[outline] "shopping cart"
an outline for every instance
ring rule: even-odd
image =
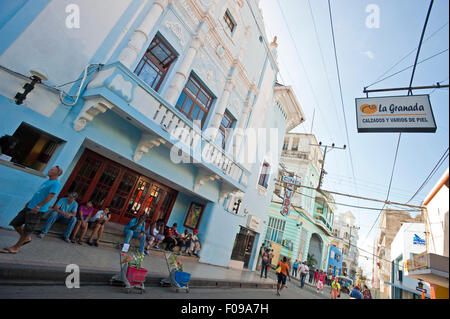
[[[165,252],[164,254],[168,269],[169,273],[169,277],[160,281],[161,286],[166,287],[171,286],[169,287],[175,288],[176,292],[179,292],[179,290],[184,289],[189,294],[189,283],[191,275],[190,273],[183,272],[179,271],[177,263],[176,258],[171,252]]]
[[[121,250],[119,256],[121,270],[119,274],[114,275],[110,280],[110,284],[112,285],[116,282],[121,282],[125,285],[124,290],[126,293],[130,293],[133,288],[138,289],[138,292],[142,294],[145,290],[144,282],[148,271],[143,268],[138,269],[134,267],[130,267],[127,262],[123,261],[127,258],[126,252],[127,253],[129,249],[129,245],[124,244]]]

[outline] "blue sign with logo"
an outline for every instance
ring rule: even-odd
[[[420,238],[417,234],[415,234],[413,240],[413,244],[418,245],[424,245],[426,244],[425,239]]]

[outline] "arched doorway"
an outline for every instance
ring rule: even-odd
[[[318,234],[314,233],[311,237],[310,242],[308,253],[308,254],[312,256],[316,262],[314,264],[317,268],[321,269],[322,265],[321,263],[322,261],[322,256],[323,242],[321,238]]]

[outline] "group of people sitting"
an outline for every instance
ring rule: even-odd
[[[124,229],[124,233],[126,237],[124,244],[128,244],[132,238],[137,238],[140,242],[139,251],[148,255],[151,248],[160,249],[160,245],[164,243],[166,251],[172,251],[178,245],[181,253],[186,253],[190,256],[192,255],[199,257],[198,253],[202,247],[198,235],[198,230],[194,229],[191,234],[187,228],[180,235],[177,230],[178,225],[175,223],[170,227],[165,227],[164,220],[160,219],[155,222],[146,229],[146,225],[145,221],[148,217],[148,213],[143,213],[139,217],[131,219]]]
[[[78,196],[77,192],[72,192],[66,197],[60,199],[49,213],[48,218],[44,227],[38,236],[40,238],[44,238],[52,226],[57,221],[62,222],[68,225],[62,238],[67,242],[77,243],[82,246],[86,235],[88,228],[93,228],[92,232],[87,242],[89,245],[98,247],[106,224],[111,219],[111,215],[108,206],[96,212],[93,203],[90,201],[79,206],[76,200]],[[150,248],[159,249],[161,244],[165,244],[165,250],[172,251],[176,246],[180,246],[180,252],[199,257],[198,254],[202,246],[198,237],[198,230],[195,228],[191,234],[187,228],[180,235],[177,231],[177,224],[175,223],[170,227],[165,227],[164,220],[160,219],[155,222],[147,228],[145,221],[148,217],[148,213],[145,213],[136,218],[132,218],[128,224],[124,227],[125,244],[129,244],[131,238],[136,238],[140,239],[140,243],[139,252],[149,254]]]
[[[78,196],[77,192],[68,193],[68,196],[60,199],[49,213],[46,224],[38,236],[40,238],[44,238],[54,223],[58,221],[68,224],[65,232],[62,238],[67,242],[78,243],[79,245],[83,245],[85,235],[89,227],[94,228],[87,242],[90,246],[98,246],[99,241],[103,233],[105,224],[110,220],[111,215],[108,207],[95,212],[93,204],[90,200],[88,202],[79,206],[76,200]],[[94,242],[94,237],[96,238]]]

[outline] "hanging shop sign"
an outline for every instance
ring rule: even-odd
[[[297,180],[293,177],[287,176],[283,176],[282,180],[284,184],[285,189],[284,196],[283,204],[280,212],[284,217],[289,216],[290,207],[293,195],[295,192],[298,186],[300,186],[300,181]]]
[[[370,132],[436,132],[436,125],[430,102],[429,95],[416,95],[412,96],[395,96],[367,98],[355,98],[356,104],[357,128],[359,133]]]

